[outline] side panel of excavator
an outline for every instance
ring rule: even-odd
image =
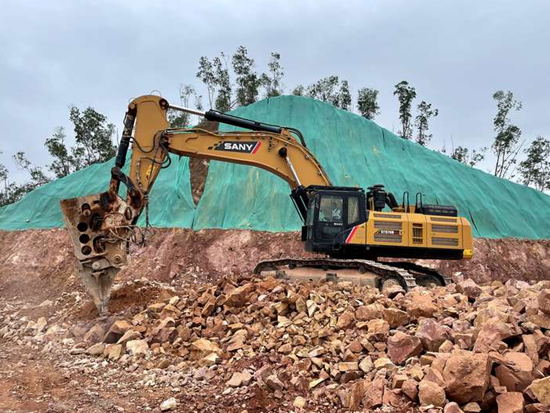
[[[410,253],[413,257],[438,258],[446,252],[448,256],[458,259],[469,259],[473,256],[472,234],[470,224],[463,217],[442,217],[411,213],[375,212],[370,214],[369,221],[353,227],[346,241],[346,245],[365,246],[371,247],[375,252],[377,248],[386,253],[393,248],[402,257],[407,254],[402,249],[411,248]]]

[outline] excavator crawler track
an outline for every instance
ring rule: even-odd
[[[406,270],[415,276],[427,278],[432,277],[438,280],[439,284],[443,285],[447,285],[453,283],[451,277],[441,274],[434,269],[409,262],[396,262],[391,264],[393,265]]]
[[[446,285],[452,281],[448,277],[443,276],[433,269],[421,266],[417,264],[402,262],[382,262],[369,260],[357,259],[315,258],[310,259],[288,258],[262,261],[254,269],[254,274],[260,274],[267,271],[274,271],[277,276],[283,278],[289,278],[287,272],[291,272],[297,268],[320,270],[324,271],[324,278],[328,281],[337,281],[341,278],[336,271],[343,270],[354,270],[360,274],[348,278],[355,282],[363,283],[364,279],[370,278],[367,273],[374,274],[375,280],[370,276],[372,282],[364,282],[381,289],[386,282],[392,282],[399,285],[406,291],[418,286],[417,280],[421,280],[423,285],[426,278],[432,280],[435,285]],[[314,275],[310,280],[322,278]]]

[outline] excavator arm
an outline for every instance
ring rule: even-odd
[[[319,163],[308,149],[299,131],[240,118],[215,111],[199,112],[172,105],[159,96],[148,95],[137,98],[130,103],[125,117],[123,133],[108,189],[104,193],[63,200],[61,206],[80,266],[80,274],[86,288],[93,298],[100,313],[106,312],[114,277],[127,262],[127,255],[130,242],[136,240],[140,230],[136,226],[137,220],[148,203],[153,185],[161,170],[170,163],[170,154],[244,164],[262,168],[284,179],[291,188],[291,196],[303,221],[306,215],[308,186],[331,186],[330,180]],[[201,129],[183,129],[171,128],[166,116],[169,109],[193,113],[210,120],[250,129],[252,131],[226,132],[211,132]],[[131,161],[129,175],[123,174],[123,169],[131,143]],[[121,182],[126,188],[126,197],[121,196]]]

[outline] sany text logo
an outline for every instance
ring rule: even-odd
[[[258,150],[262,143],[258,141],[256,142],[249,142],[229,141],[225,141],[219,143],[213,147],[209,148],[218,151],[225,151],[255,154]]]

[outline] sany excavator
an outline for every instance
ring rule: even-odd
[[[290,196],[303,222],[301,237],[307,251],[320,253],[317,258],[305,259],[291,258],[260,262],[255,269],[256,273],[271,272],[280,277],[302,280],[323,278],[334,281],[345,280],[372,285],[384,290],[407,290],[417,285],[444,285],[447,281],[435,271],[409,262],[378,262],[380,257],[438,259],[470,259],[473,254],[472,232],[468,220],[457,216],[457,209],[452,206],[423,204],[421,194],[417,194],[414,206],[410,205],[408,192],[404,194],[402,203],[398,204],[393,194],[385,191],[383,185],[375,185],[366,189],[334,186],[321,165],[309,150],[301,133],[293,128],[276,126],[237,117],[211,110],[205,113],[169,104],[163,97],[148,95],[132,100],[125,115],[123,133],[108,189],[100,194],[62,200],[61,206],[74,246],[75,253],[81,265],[80,272],[84,284],[101,314],[107,310],[113,280],[119,269],[127,263],[129,243],[134,234],[138,218],[148,204],[152,188],[159,173],[170,162],[169,154],[245,164],[265,169],[285,180],[291,188]],[[208,120],[244,128],[251,131],[212,132],[197,128],[187,129],[171,128],[167,118],[168,109],[201,116]],[[132,142],[130,171],[128,175],[121,172]],[[120,195],[121,183],[126,186],[125,200]]]

